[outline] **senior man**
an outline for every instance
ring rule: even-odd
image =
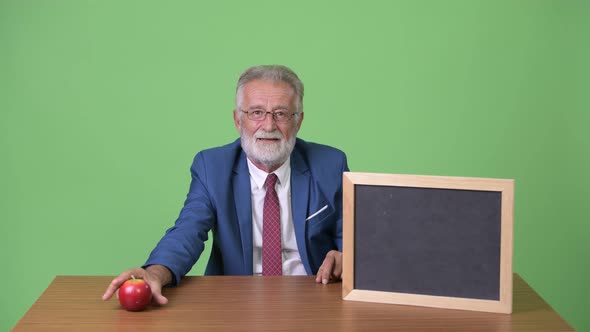
[[[233,112],[234,123],[240,135],[239,139],[227,145],[201,151],[195,156],[191,169],[192,180],[187,198],[174,226],[168,229],[143,266],[124,271],[111,282],[102,298],[107,301],[122,283],[133,275],[148,282],[158,304],[165,304],[168,300],[161,293],[163,285],[177,285],[199,258],[210,230],[213,235],[212,247],[205,275],[316,275],[316,282],[327,283],[341,278],[342,266],[342,173],[348,170],[345,154],[335,148],[302,140],[296,137],[303,121],[303,84],[294,72],[285,66],[267,65],[249,68],[239,77],[236,93],[236,106]]]

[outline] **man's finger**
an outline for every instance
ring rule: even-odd
[[[155,286],[157,287],[152,287],[152,293],[153,297],[158,304],[163,305],[168,303],[168,299],[161,294],[161,287],[159,287]]]
[[[148,284],[152,293],[153,298],[158,304],[162,305],[167,303],[168,299],[162,295],[161,291],[162,289],[162,285],[159,279],[152,274],[150,272],[146,271],[144,279]]]
[[[318,270],[317,274],[316,275],[316,281],[317,283],[321,283],[322,281],[322,274],[323,264]]]
[[[115,286],[111,283],[108,287],[104,294],[103,293],[102,300],[105,301],[111,298],[115,291],[117,287]]]
[[[124,281],[128,279],[128,277],[125,277],[127,271],[123,272],[123,273],[112,280],[107,289],[102,297],[102,300],[107,300],[111,298],[112,296]]]
[[[330,276],[331,276],[334,265],[334,259],[333,255],[329,252],[326,256],[318,273],[321,277],[321,281],[323,284],[327,284],[330,280]]]
[[[106,300],[110,299],[117,290],[126,280],[130,279],[132,275],[137,278],[144,278],[144,270],[140,268],[133,269],[127,270],[123,272],[118,276],[112,280],[107,289],[101,299],[106,301]]]
[[[332,275],[335,279],[341,279],[342,273],[342,264],[340,263],[336,263]]]
[[[342,253],[337,251],[334,253],[335,264],[333,269],[332,276],[336,279],[341,279],[343,269],[342,262]]]

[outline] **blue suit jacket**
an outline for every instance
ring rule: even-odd
[[[192,180],[185,204],[174,226],[169,229],[152,252],[144,267],[155,264],[165,265],[174,275],[173,284],[177,284],[200,257],[211,229],[213,234],[212,249],[205,275],[253,275],[253,263],[252,216],[250,181],[247,159],[239,139],[230,144],[202,151],[195,156],[191,169]],[[327,252],[334,249],[342,251],[342,173],[348,170],[345,153],[334,148],[297,139],[291,158],[291,192],[292,212],[297,245],[304,267],[309,275],[316,274]],[[324,207],[328,207],[312,218],[305,220]]]

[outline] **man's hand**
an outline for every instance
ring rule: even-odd
[[[124,271],[120,275],[113,279],[101,299],[105,301],[112,297],[112,296],[125,281],[131,278],[132,274],[136,278],[141,278],[147,282],[151,289],[153,297],[159,305],[167,304],[168,299],[162,295],[161,291],[163,286],[167,284],[172,280],[172,276],[170,272],[166,267],[159,265],[152,265],[145,269],[141,268],[136,268]]]
[[[316,278],[316,282],[326,284],[331,281],[340,280],[342,273],[342,253],[336,250],[330,250],[327,254],[323,262],[318,271]]]

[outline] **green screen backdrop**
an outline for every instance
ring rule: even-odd
[[[351,171],[506,178],[516,179],[514,269],[577,330],[590,330],[588,311],[589,250],[590,140],[587,133],[590,122],[590,5],[584,1],[258,1],[240,1],[0,0],[0,209],[1,263],[0,330],[10,330],[56,275],[115,275],[125,269],[141,265],[166,229],[172,225],[184,200],[190,181],[189,168],[194,154],[205,148],[222,145],[238,138],[231,116],[236,78],[246,67],[259,64],[286,64],[295,70],[305,83],[305,118],[299,137],[339,147],[347,153]],[[208,254],[204,254],[191,273],[202,275]]]

